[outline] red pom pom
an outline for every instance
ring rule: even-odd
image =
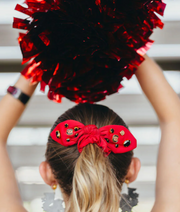
[[[127,1],[121,0],[49,0],[25,0],[27,8],[17,5],[15,9],[30,16],[29,20],[25,20],[14,18],[13,27],[27,30],[26,34],[20,34],[19,41],[23,56],[23,64],[34,59],[21,73],[27,78],[32,78],[32,82],[41,81],[41,90],[43,90],[47,84],[49,88],[48,98],[57,102],[61,102],[61,98],[65,97],[75,102],[88,102],[92,103],[105,99],[106,95],[112,94],[118,91],[122,87],[121,83],[123,76],[130,80],[136,69],[144,60],[143,56],[153,43],[149,38],[155,27],[163,28],[163,24],[154,12],[163,15],[165,4],[160,0],[131,0]]]

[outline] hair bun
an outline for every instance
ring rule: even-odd
[[[57,102],[61,102],[61,98],[65,97],[77,103],[84,102],[88,102],[92,103],[103,99],[108,95],[115,93],[123,86],[120,83],[123,77],[130,79],[136,70],[136,66],[140,65],[144,59],[143,56],[150,47],[153,42],[149,38],[152,33],[154,28],[158,27],[162,28],[163,24],[154,12],[163,15],[165,4],[160,0],[131,0],[127,1],[123,0],[64,0],[24,0],[28,7],[26,8],[18,4],[15,9],[30,16],[30,19],[21,20],[23,19],[14,18],[13,28],[28,30],[26,34],[20,33],[19,41],[23,56],[23,64],[34,58],[35,59],[21,72],[27,79],[32,77],[32,81],[41,81],[41,90],[44,91],[46,85],[49,85],[49,89],[48,98]]]

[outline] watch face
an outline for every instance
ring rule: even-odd
[[[14,98],[17,98],[18,99],[21,94],[21,90],[13,86],[11,86],[8,88],[8,92],[14,96]]]
[[[12,94],[17,94],[17,90],[14,86],[12,89]]]
[[[15,87],[11,86],[8,88],[8,92],[12,94],[13,95],[17,93],[17,89]]]

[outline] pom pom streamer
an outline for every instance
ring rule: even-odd
[[[29,61],[29,63],[21,73],[27,78],[31,78],[33,82],[41,81],[41,89],[43,92],[47,84],[49,87],[48,98],[60,103],[63,96],[73,101],[79,103],[89,102],[92,103],[105,99],[107,95],[115,93],[122,87],[121,82],[124,77],[130,79],[138,67],[144,60],[143,56],[151,46],[153,41],[149,39],[155,27],[163,28],[163,24],[156,14],[163,15],[164,11],[166,5],[160,0],[76,0],[25,0],[26,7],[17,4],[15,9],[29,16],[24,20],[18,18],[14,18],[13,27],[15,28],[27,30],[25,34],[20,33],[18,40],[20,45],[23,57],[22,65]]]

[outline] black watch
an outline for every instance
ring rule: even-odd
[[[30,98],[30,96],[29,96],[24,93],[18,88],[17,88],[14,86],[9,86],[9,89],[8,87],[7,92],[13,96],[15,98],[19,100],[25,105],[28,101]]]

